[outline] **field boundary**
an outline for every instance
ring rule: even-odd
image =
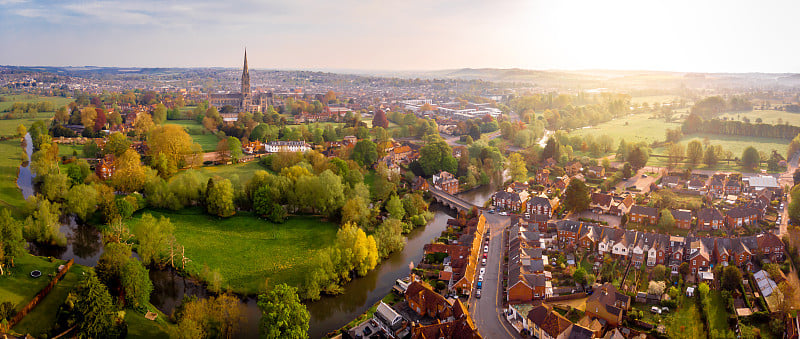
[[[65,268],[58,272],[54,278],[50,282],[50,283],[37,293],[32,300],[15,315],[9,322],[7,326],[8,328],[2,330],[9,330],[17,324],[46,297],[55,286],[68,271],[72,266],[75,260],[71,259],[65,264]]]

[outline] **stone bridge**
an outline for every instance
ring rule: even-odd
[[[469,212],[475,205],[462,199],[452,195],[444,191],[431,187],[429,190],[435,200],[440,203],[450,208],[460,211]]]

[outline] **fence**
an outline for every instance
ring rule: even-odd
[[[60,280],[69,270],[73,264],[74,261],[71,258],[64,266],[64,268],[56,274],[56,275],[50,282],[50,283],[37,293],[31,301],[24,307],[12,318],[8,324],[8,330],[20,322],[23,318],[26,315],[45,298]]]
[[[583,298],[587,296],[587,294],[583,292],[579,292],[574,294],[558,296],[550,297],[545,299],[545,302],[553,302],[569,300],[578,299]]]

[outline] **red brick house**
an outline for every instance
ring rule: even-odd
[[[536,196],[529,199],[526,203],[526,213],[533,215],[545,215],[548,217],[552,217],[552,211],[553,207],[549,199],[540,196]]]
[[[758,209],[750,207],[746,207],[738,206],[740,207],[735,207],[730,210],[726,212],[726,222],[729,227],[740,227],[744,225],[752,225],[758,222],[760,217],[760,214]]]
[[[450,172],[442,171],[438,174],[433,175],[433,184],[436,188],[446,192],[452,195],[458,193],[459,189],[459,183],[458,179],[454,177]]]
[[[675,221],[676,227],[684,229],[690,229],[691,227],[692,216],[692,212],[688,210],[672,210],[670,211]]]
[[[776,235],[772,233],[764,233],[756,236],[756,240],[759,252],[770,259],[773,262],[779,262],[784,260],[784,245],[780,238]]]
[[[658,210],[653,207],[635,205],[631,207],[629,214],[630,218],[628,219],[633,222],[645,224],[656,224],[658,221]]]
[[[493,202],[493,206],[499,209],[509,210],[514,211],[518,211],[522,206],[526,197],[523,194],[515,192],[499,191],[492,196]]]
[[[711,208],[704,208],[699,211],[697,215],[697,226],[698,230],[708,231],[720,229],[724,226],[724,218],[721,212],[715,208]]]
[[[104,158],[100,159],[100,162],[96,165],[95,170],[95,174],[102,180],[106,180],[110,178],[113,174],[115,170],[115,158],[113,154],[107,154]]]

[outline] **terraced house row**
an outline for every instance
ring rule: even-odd
[[[567,220],[555,222],[559,247],[566,251],[575,250],[596,251],[599,259],[608,254],[620,259],[630,260],[635,266],[640,267],[644,264],[650,267],[661,264],[671,268],[673,274],[677,274],[680,264],[687,261],[694,274],[708,271],[715,265],[733,265],[749,271],[752,267],[752,261],[756,256],[775,263],[784,260],[784,244],[777,235],[768,232],[751,236],[724,238],[726,237],[699,237],[689,236],[685,237],[613,228],[598,225]]]

